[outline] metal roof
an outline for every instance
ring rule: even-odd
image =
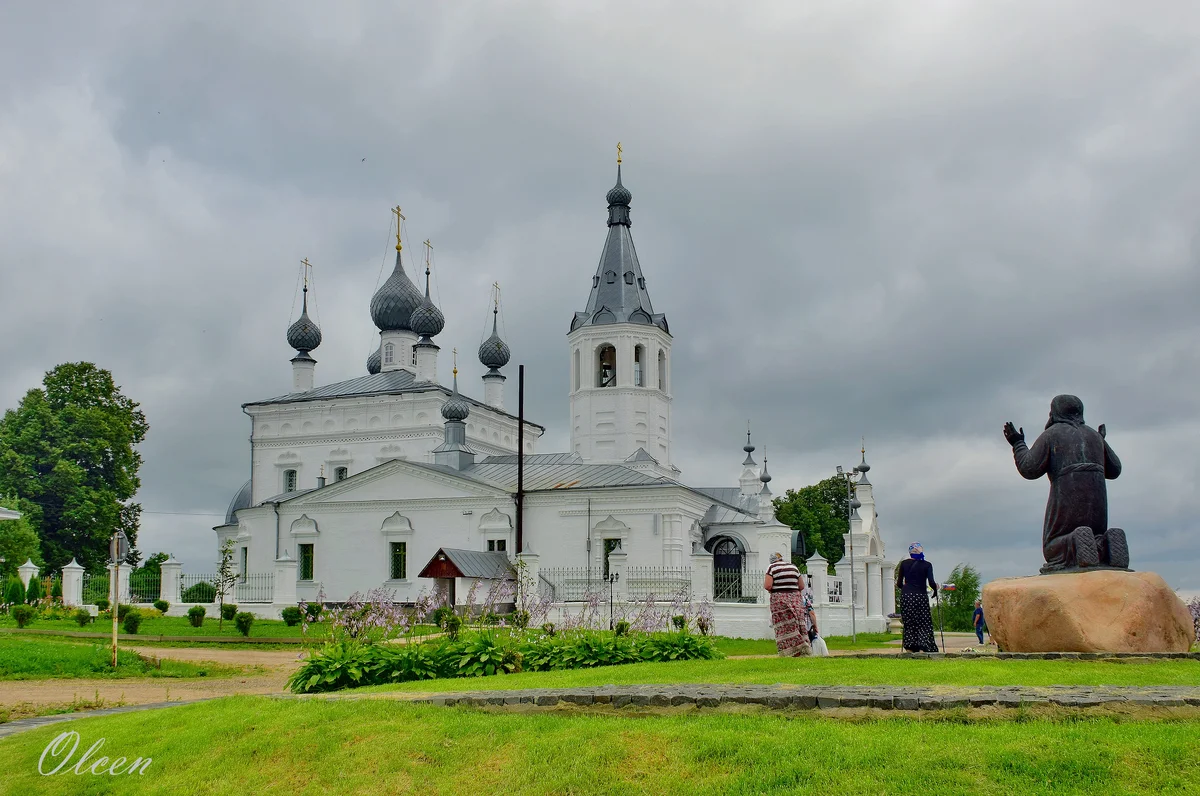
[[[437,553],[444,553],[450,561],[460,572],[462,577],[488,579],[507,579],[512,578],[515,572],[505,552],[490,552],[448,548],[441,548]],[[437,558],[436,553],[430,563]]]
[[[244,403],[243,407],[294,403],[355,397],[364,397],[376,395],[396,395],[408,393],[440,392],[447,396],[451,396],[451,390],[439,384],[428,382],[418,383],[414,374],[405,370],[391,370],[321,386],[305,392],[291,393],[263,400]],[[515,416],[460,394],[462,398],[474,407],[484,408],[515,420]],[[524,424],[543,432],[543,427],[526,419]]]
[[[527,457],[524,468],[524,488],[527,492],[563,489],[653,485],[677,485],[673,480],[641,473],[618,464],[596,464],[580,463],[545,464],[531,463]],[[506,457],[514,461],[494,464],[489,458],[462,472],[464,476],[493,484],[509,491],[515,491],[517,480],[517,465],[514,457]]]
[[[623,461],[629,463],[644,462],[649,462],[657,464],[657,460],[642,447],[639,447],[636,451]]]
[[[247,480],[242,486],[231,501],[227,509],[225,520],[226,525],[236,524],[236,511],[251,506],[252,480]]]

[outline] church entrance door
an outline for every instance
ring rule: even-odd
[[[742,576],[743,554],[736,541],[729,538],[720,538],[713,547],[714,565],[714,599],[725,601],[739,601],[742,597]]]

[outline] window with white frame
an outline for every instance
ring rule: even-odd
[[[293,492],[297,490],[297,471],[293,469],[284,470],[284,492]]]
[[[394,344],[388,343],[384,345],[383,356],[383,363],[387,365],[394,364],[395,358],[395,349]]]

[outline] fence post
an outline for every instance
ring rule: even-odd
[[[274,577],[272,583],[272,608],[280,612],[287,607],[297,605],[297,572],[298,562],[285,550],[282,556],[275,561]]]
[[[692,579],[691,588],[693,601],[714,597],[713,581],[714,577],[714,563],[713,556],[708,553],[691,554],[691,567]]]
[[[173,607],[181,602],[181,576],[182,564],[172,556],[161,565],[160,599],[168,602]]]
[[[828,562],[817,551],[807,561],[807,569],[812,582],[811,587],[814,597],[814,604],[825,604],[829,602],[828,593]]]
[[[612,599],[614,604],[626,601],[628,572],[627,561],[627,553],[618,548],[609,554],[609,573],[619,575],[612,585]]]
[[[18,569],[19,576],[26,590],[32,578],[37,576],[39,572],[39,567],[33,563],[31,559],[27,559],[26,563],[19,566]]]
[[[83,602],[83,578],[84,568],[73,558],[69,564],[64,566],[61,571],[62,575],[63,604],[67,606],[81,606]]]
[[[119,564],[119,603],[126,604],[130,604],[131,599],[130,582],[133,567],[126,563]]]

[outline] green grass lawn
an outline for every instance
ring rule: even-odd
[[[0,680],[21,680],[67,678],[93,678],[167,677],[171,678],[236,676],[246,672],[245,668],[225,666],[213,663],[194,663],[170,660],[149,661],[128,650],[118,650],[118,667],[114,670],[111,666],[111,648],[103,645],[61,641],[35,636],[21,636],[14,634],[0,634]]]
[[[213,636],[242,638],[233,621],[225,621],[221,628],[217,619],[206,618],[201,627],[192,627],[186,617],[145,617],[136,635],[143,636]],[[322,638],[328,633],[328,626],[323,623],[309,624],[307,636],[302,633],[303,625],[290,626],[281,620],[256,619],[251,627],[250,638]],[[111,633],[111,620],[98,619],[81,628],[74,620],[36,619],[28,625],[29,629],[74,632],[75,631]],[[0,616],[0,630],[16,629],[16,622],[10,616]],[[437,627],[424,625],[417,628],[417,633],[426,634],[440,632]],[[126,633],[123,627],[119,627],[119,633]]]
[[[1200,662],[1189,660],[1162,660],[1145,662],[1065,661],[973,659],[919,660],[886,657],[859,659],[831,658],[782,658],[646,663],[560,671],[534,672],[478,678],[458,678],[420,681],[358,689],[356,693],[384,690],[421,691],[455,691],[669,683],[723,683],[823,685],[923,685],[936,686],[1017,685],[1028,686],[1065,685],[1195,685],[1200,683]]]
[[[944,794],[1139,793],[1194,793],[1200,782],[1200,756],[1195,752],[1200,723],[1189,721],[1138,722],[1101,718],[1011,721],[928,718],[888,718],[852,721],[801,715],[713,713],[632,716],[566,712],[501,713],[378,702],[280,701],[251,697],[234,697],[190,706],[86,720],[34,730],[0,741],[0,758],[5,760],[6,793],[146,792],[377,793],[645,793],[666,794],[772,792]],[[37,762],[50,741],[69,728],[81,737],[71,765],[100,737],[106,757],[152,758],[144,774],[101,778],[71,773],[40,777]],[[65,758],[47,756],[42,769],[48,771]]]

